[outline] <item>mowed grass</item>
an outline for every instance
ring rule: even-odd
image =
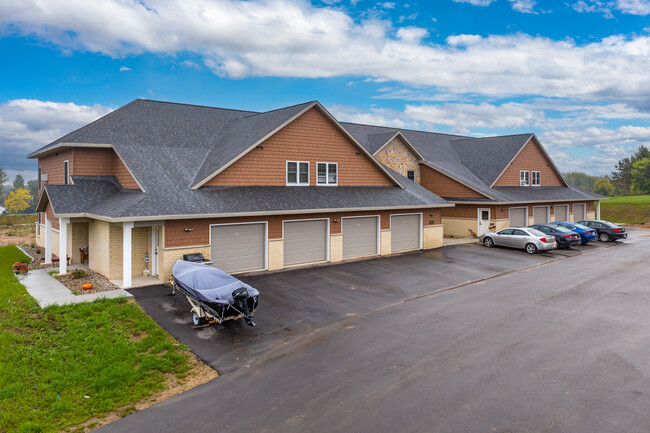
[[[612,222],[630,224],[637,224],[641,225],[650,223],[650,195],[640,195],[636,196],[619,196],[610,198],[610,199],[601,201],[601,218]]]
[[[135,304],[124,299],[99,301],[68,306],[54,306],[41,310],[12,273],[11,264],[28,259],[14,245],[0,248],[0,431],[25,432],[75,431],[72,427],[120,408],[127,407],[165,387],[169,374],[182,379],[190,369],[189,354]]]

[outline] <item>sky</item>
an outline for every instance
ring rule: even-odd
[[[535,133],[562,171],[581,171],[598,176],[612,172],[615,163],[642,145],[650,146],[650,0],[441,0],[394,2],[359,0],[176,0],[0,0],[0,163],[11,179],[19,172],[28,180],[36,177],[36,162],[25,155],[137,98],[141,98],[256,111],[264,111],[313,100],[319,100],[338,120],[474,136]]]

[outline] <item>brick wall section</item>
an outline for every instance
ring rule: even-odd
[[[286,161],[310,161],[310,185],[316,185],[317,162],[331,162],[338,163],[338,186],[390,186],[394,184],[363,153],[356,155],[361,151],[316,108],[312,108],[264,142],[263,149],[254,149],[205,184],[207,186],[231,186],[260,185],[281,186],[286,185]]]
[[[420,166],[417,158],[404,143],[401,138],[396,137],[375,155],[376,159],[385,165],[391,168],[406,177],[409,170],[415,171],[415,183],[420,183]]]
[[[420,184],[435,194],[442,197],[457,197],[480,198],[486,198],[483,195],[467,187],[445,175],[425,165],[420,165],[421,179]]]
[[[495,186],[520,186],[520,170],[533,171],[541,171],[541,186],[564,186],[561,179],[552,167],[551,163],[544,155],[534,139],[531,139],[507,168],[495,184]],[[532,183],[532,175],[530,175],[530,180]]]
[[[433,225],[441,223],[441,208],[432,208],[428,209],[378,211],[319,214],[293,215],[286,215],[262,217],[215,218],[183,220],[169,220],[165,222],[164,239],[165,248],[205,245],[209,245],[209,225],[214,224],[222,224],[248,222],[259,222],[264,221],[268,223],[268,233],[269,239],[282,239],[282,221],[295,219],[330,218],[330,234],[341,234],[341,218],[347,216],[380,215],[380,226],[382,230],[390,229],[390,215],[405,213],[423,213],[423,225]],[[185,228],[193,228],[192,232],[185,232]],[[335,218],[338,222],[334,222]]]

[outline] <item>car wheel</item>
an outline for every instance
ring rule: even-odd
[[[604,232],[599,235],[599,240],[602,242],[609,242],[611,239],[610,235],[607,233]]]
[[[533,244],[532,243],[528,243],[525,247],[526,252],[530,254],[534,254],[538,252],[538,248]]]
[[[492,238],[488,237],[485,237],[483,242],[486,247],[492,247],[494,246],[494,242]]]

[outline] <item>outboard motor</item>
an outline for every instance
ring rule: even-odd
[[[248,305],[248,301],[249,295],[248,291],[244,286],[233,291],[232,294],[234,302],[234,306],[244,313],[244,320],[247,325],[251,326],[255,326],[255,323],[252,317],[252,314]]]

